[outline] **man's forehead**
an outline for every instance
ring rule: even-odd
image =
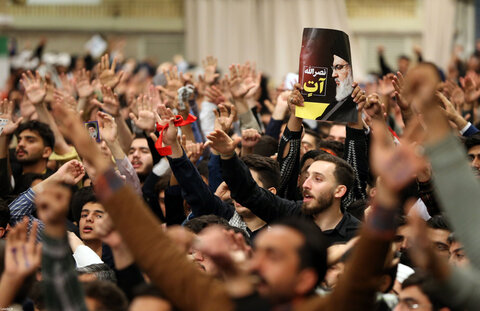
[[[277,248],[286,249],[291,247],[296,249],[301,246],[304,242],[304,238],[299,232],[292,228],[282,225],[274,225],[269,228],[270,229],[264,230],[260,233],[255,240],[255,248]]]
[[[130,148],[140,148],[144,147],[148,148],[148,144],[147,139],[143,138],[135,138],[132,142]]]
[[[476,145],[468,149],[468,154],[471,155],[475,155],[480,154],[480,145]]]
[[[331,162],[320,160],[318,160],[313,162],[310,166],[307,171],[312,174],[313,173],[319,173],[325,175],[332,175],[333,177],[333,173],[335,169],[335,164]]]
[[[88,202],[82,207],[82,211],[92,211],[96,210],[101,211],[105,211],[104,206],[97,202]]]
[[[19,134],[19,137],[30,137],[39,138],[40,136],[37,132],[27,129],[23,131]]]

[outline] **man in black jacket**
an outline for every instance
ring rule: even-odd
[[[241,205],[249,207],[252,212],[266,222],[270,223],[277,219],[295,215],[303,215],[311,219],[323,230],[329,243],[347,241],[355,235],[360,222],[347,212],[342,214],[341,205],[342,198],[347,194],[354,181],[353,170],[347,162],[337,157],[327,154],[318,156],[308,170],[308,177],[303,185],[304,201],[293,201],[284,199],[258,186],[247,167],[238,157],[235,153],[235,143],[225,132],[218,130],[207,136],[212,143],[212,147],[221,154],[223,178],[231,191],[231,196]]]

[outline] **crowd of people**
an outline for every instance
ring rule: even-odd
[[[295,115],[295,109],[304,104],[301,88],[291,77],[276,87],[250,63],[230,65],[226,74],[221,74],[214,57],[208,57],[198,66],[180,58],[158,65],[126,58],[114,50],[97,60],[89,56],[41,57],[46,44],[43,40],[34,52],[22,53],[12,50],[10,75],[0,103],[0,308],[12,310],[184,310],[479,310],[479,273],[475,227],[480,221],[479,198],[480,154],[480,131],[475,124],[480,118],[480,52],[473,53],[467,61],[454,56],[447,72],[422,59],[419,49],[415,62],[406,56],[399,57],[398,72],[389,68],[383,57],[383,48],[379,48],[380,73],[372,73],[366,81],[353,82],[351,97],[358,109],[358,121],[354,123],[303,120]]]

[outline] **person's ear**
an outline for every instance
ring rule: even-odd
[[[275,187],[272,187],[268,188],[268,190],[269,191],[275,195],[277,194],[277,189]]]
[[[0,227],[0,239],[4,238],[6,231],[6,229],[2,227]]]
[[[344,185],[339,185],[335,188],[334,197],[337,198],[342,198],[347,192],[347,187]]]
[[[317,282],[318,278],[318,276],[316,272],[313,268],[307,268],[302,270],[301,270],[297,277],[297,280],[295,288],[295,292],[299,295],[305,295],[309,293],[315,286]]]
[[[43,158],[47,158],[48,159],[52,153],[53,151],[51,147],[44,147],[42,156]]]

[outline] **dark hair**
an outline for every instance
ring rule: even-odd
[[[398,55],[398,59],[401,60],[401,59],[405,60],[410,61],[410,57],[406,56],[408,55],[402,54],[399,56]]]
[[[138,297],[147,296],[156,297],[161,299],[165,299],[165,298],[162,292],[155,286],[151,284],[144,283],[135,287],[134,292],[133,290],[134,297]]]
[[[269,157],[277,153],[278,149],[278,140],[277,140],[271,136],[267,135],[262,135],[260,139],[257,144],[253,147],[253,153],[256,154],[267,157]]]
[[[96,129],[97,128],[95,124],[93,123],[87,123],[87,128],[92,128]]]
[[[438,310],[442,308],[447,306],[441,302],[434,296],[435,287],[438,286],[435,282],[427,280],[427,274],[418,271],[406,278],[402,284],[402,289],[404,289],[413,286],[418,286],[421,291],[427,296],[430,301],[432,305],[432,310]]]
[[[116,285],[111,282],[105,281],[93,281],[89,282],[84,282],[83,285],[86,297],[93,299],[98,303],[99,307],[97,310],[120,311],[126,311],[128,306],[128,302],[125,295]]]
[[[211,225],[217,224],[226,227],[224,228],[229,228],[229,225],[227,221],[223,218],[219,217],[215,215],[202,215],[204,216],[197,217],[190,220],[185,223],[184,227],[196,234],[200,233],[203,229]]]
[[[286,226],[300,233],[303,237],[305,242],[298,250],[298,254],[300,258],[300,269],[312,268],[316,271],[318,279],[316,285],[310,290],[313,292],[320,282],[324,279],[327,269],[327,250],[328,244],[323,233],[320,228],[311,221],[304,218],[294,217],[289,217],[278,221],[271,225],[280,226]]]
[[[15,136],[19,136],[23,131],[28,130],[35,132],[42,138],[43,142],[44,145],[53,149],[55,144],[55,140],[53,132],[47,124],[34,120],[33,120],[20,124],[20,125],[15,132]]]
[[[6,201],[0,198],[0,227],[2,228],[6,228],[10,220],[10,211],[8,205]]]
[[[94,274],[95,275],[97,280],[102,281],[109,281],[114,283],[118,282],[114,272],[109,266],[104,263],[99,263],[101,264],[93,264],[82,267],[76,268],[78,275],[90,274]]]
[[[354,181],[354,173],[353,169],[350,164],[349,164],[344,160],[336,156],[326,153],[318,156],[313,160],[318,161],[324,161],[334,163],[335,165],[334,175],[338,184],[346,186],[348,192],[351,189]]]
[[[407,224],[407,217],[404,215],[397,214],[395,217],[395,225],[397,228],[403,226]]]
[[[258,173],[260,181],[265,189],[272,188],[270,187],[278,188],[279,184],[280,176],[280,171],[279,167],[278,162],[268,157],[261,156],[256,154],[251,154],[246,156],[242,157],[243,162],[247,165],[248,168]]]
[[[445,230],[450,232],[452,231],[446,219],[443,215],[435,215],[426,222],[428,227],[432,229],[436,229]]]
[[[464,144],[468,153],[468,150],[478,145],[480,145],[480,133],[477,133],[470,136],[465,140]]]
[[[366,200],[360,199],[362,200],[357,200],[348,205],[346,209],[349,213],[359,220],[363,222],[364,220],[364,212],[367,207],[368,207],[368,204],[367,200]]]
[[[315,145],[313,146],[315,149],[318,148],[318,145],[321,140],[321,138],[319,134],[314,130],[307,128],[305,128],[305,135],[307,134],[313,136],[315,140]]]
[[[307,151],[303,156],[301,159],[300,164],[300,170],[302,169],[305,163],[308,159],[314,159],[319,155],[325,152],[316,149],[312,149],[314,150]]]
[[[73,221],[79,222],[81,214],[82,209],[85,204],[92,202],[94,202],[94,203],[98,201],[96,197],[92,187],[85,187],[75,192],[72,198],[71,205],[71,209]]]
[[[156,183],[154,187],[154,193],[157,195],[162,191],[167,189],[169,185],[169,183],[171,176],[170,174],[166,174],[166,175],[161,176]]]
[[[44,285],[43,281],[36,281],[33,285],[28,295],[29,298],[33,301],[35,308],[41,311],[46,310],[45,299],[43,289],[45,285]]]

